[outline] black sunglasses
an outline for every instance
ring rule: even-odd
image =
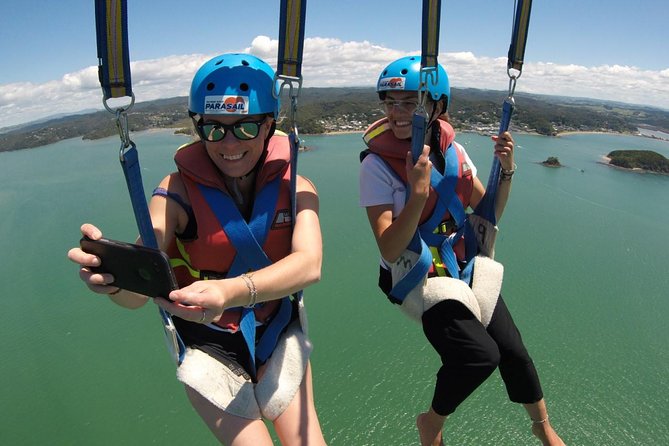
[[[234,136],[239,140],[251,140],[256,138],[260,134],[260,129],[266,118],[256,121],[247,121],[237,122],[233,124],[225,124],[218,122],[203,122],[201,119],[195,123],[196,128],[201,138],[210,142],[217,142],[222,140],[226,137],[227,133],[231,130]]]

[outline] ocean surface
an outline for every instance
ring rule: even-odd
[[[637,137],[595,134],[578,134],[554,138],[517,134],[517,169],[510,202],[501,221],[496,251],[506,270],[503,293],[539,370],[552,422],[568,445],[669,445],[669,230],[669,177],[623,171],[600,164],[602,156],[615,149],[651,149],[669,157],[669,142]],[[131,241],[137,233],[118,160],[118,137],[95,141],[67,140],[49,146],[0,154],[0,245],[2,253],[0,331],[0,445],[212,445],[217,443],[188,404],[165,348],[157,310],[150,304],[134,312],[122,309],[87,291],[65,253],[79,242],[79,225],[86,220],[98,224],[108,237]],[[320,193],[325,256],[322,281],[305,292],[310,334],[315,346],[312,358],[316,402],[325,436],[331,446],[417,445],[415,416],[428,407],[439,360],[423,337],[420,327],[403,316],[376,288],[378,253],[363,210],[358,207],[358,154],[362,147],[361,134],[303,137],[312,150],[299,154],[299,171],[314,180]],[[524,409],[509,402],[498,374],[494,374],[445,422],[444,437],[448,445],[535,445]],[[173,168],[172,154],[186,139],[162,130],[131,135],[139,148],[147,193]],[[465,133],[457,139],[466,146],[484,184],[490,168],[492,145],[488,137]],[[556,155],[565,167],[553,170],[537,163]]]

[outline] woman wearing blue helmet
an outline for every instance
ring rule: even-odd
[[[311,345],[301,324],[305,317],[301,299],[291,296],[320,279],[322,251],[317,192],[309,180],[298,175],[293,195],[289,144],[286,135],[274,133],[279,109],[273,69],[262,60],[248,54],[225,54],[207,61],[196,73],[190,90],[189,109],[199,140],[181,147],[175,155],[177,171],[165,177],[154,191],[149,208],[159,248],[169,255],[180,289],[153,301],[172,314],[179,336],[187,348],[176,373],[182,383],[193,406],[222,445],[272,445],[272,440],[262,418],[272,421],[282,444],[325,445],[314,405],[309,360]],[[103,266],[98,258],[75,247],[67,255],[81,266],[80,277],[93,292],[109,295],[114,302],[128,308],[139,308],[150,299],[109,284],[115,280],[111,275],[91,272],[91,267]],[[84,224],[81,232],[92,240],[102,238],[102,231],[90,224]],[[291,211],[293,196],[297,196],[295,222]]]
[[[421,323],[425,336],[442,359],[430,408],[415,419],[422,446],[442,444],[442,427],[446,418],[499,366],[510,400],[523,404],[533,422],[531,431],[546,445],[562,445],[561,440],[550,425],[537,372],[501,296],[496,290],[491,302],[484,302],[468,282],[457,279],[466,268],[465,243],[461,230],[465,208],[476,208],[486,191],[476,175],[476,169],[462,146],[454,141],[455,132],[448,122],[446,113],[450,97],[448,76],[442,66],[428,74],[426,86],[422,86],[420,56],[409,56],[394,61],[383,70],[377,82],[377,89],[386,116],[370,126],[363,136],[368,148],[361,154],[360,203],[365,208],[381,254],[379,285],[391,302],[400,305],[403,311]],[[514,143],[510,133],[493,136],[494,152],[502,166],[495,211],[499,221],[509,195],[514,168]],[[400,292],[396,286],[411,267],[418,262],[418,250],[410,250],[417,230],[432,249],[432,261],[426,281],[422,280],[407,293]],[[425,96],[424,111],[427,118],[426,145],[415,163],[411,152],[412,118],[419,105],[419,90]],[[430,182],[433,169],[449,181]],[[452,257],[452,263],[440,256],[444,245]]]

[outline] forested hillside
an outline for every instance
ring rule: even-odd
[[[639,126],[669,133],[669,111],[646,107],[594,100],[532,95],[517,93],[515,97],[516,107],[511,129],[547,135],[556,135],[561,132],[572,131],[604,131],[626,133],[636,133]],[[362,131],[370,124],[382,116],[378,97],[372,88],[303,88],[298,101],[298,128],[301,134],[313,134],[342,131]],[[112,116],[107,110],[86,114],[74,115],[28,125],[0,133],[0,151],[16,150],[40,146],[75,137],[94,139],[110,136],[118,133]],[[506,96],[506,92],[453,88],[449,111],[452,123],[458,130],[494,133],[500,120],[501,105]],[[128,112],[128,121],[131,132],[154,128],[176,128],[189,133],[192,126],[187,114],[187,97],[174,98],[138,103]],[[288,131],[288,120],[284,119],[278,126]],[[288,99],[283,97],[285,111]]]

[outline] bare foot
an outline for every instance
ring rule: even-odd
[[[444,446],[441,428],[443,424],[443,418],[437,422],[431,418],[429,413],[420,413],[416,419],[416,424],[419,434],[420,442],[421,446]]]
[[[551,423],[547,420],[542,423],[536,423],[536,422],[532,424],[532,433],[541,441],[543,446],[566,446],[565,444],[555,431],[550,424]]]

